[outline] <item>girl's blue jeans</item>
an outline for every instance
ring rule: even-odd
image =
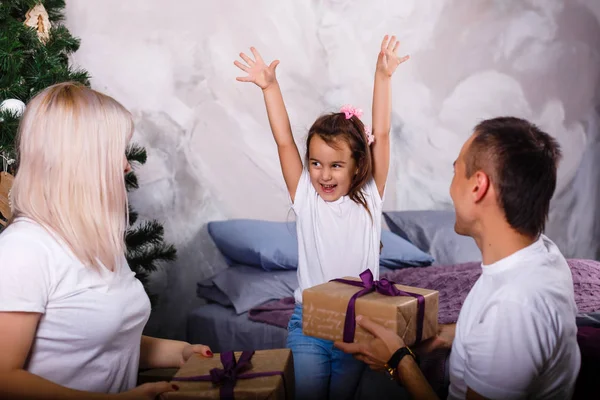
[[[293,355],[295,374],[296,400],[319,400],[323,399],[342,400],[353,399],[366,364],[357,360],[351,355],[345,353],[333,347],[333,342],[304,335],[302,329],[302,306],[297,304],[288,326],[287,347],[291,349]]]

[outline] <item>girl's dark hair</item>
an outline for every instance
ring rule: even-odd
[[[346,119],[345,113],[333,113],[321,116],[314,122],[309,131],[306,142],[306,160],[308,165],[310,157],[309,153],[310,143],[313,137],[317,135],[329,145],[335,148],[338,140],[343,140],[349,145],[352,156],[356,164],[357,171],[352,180],[349,191],[348,197],[355,202],[364,206],[370,212],[362,190],[363,187],[372,176],[372,158],[365,131],[365,127],[361,120],[356,116]]]

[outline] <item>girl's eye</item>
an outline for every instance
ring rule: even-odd
[[[313,166],[317,166],[320,164],[318,162],[314,161],[311,163]]]
[[[333,164],[334,169],[335,168],[338,168],[342,166],[339,164]]]

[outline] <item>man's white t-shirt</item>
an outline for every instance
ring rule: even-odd
[[[577,342],[576,308],[571,271],[565,259],[553,242],[543,235],[531,245],[491,265],[482,265],[482,274],[469,293],[459,314],[450,359],[449,399],[465,399],[468,387],[486,398],[495,399],[566,399],[571,398],[580,366],[580,353]]]
[[[126,391],[136,386],[139,364],[141,335],[150,313],[150,303],[141,283],[135,277],[124,257],[114,273],[103,267],[100,271],[88,266],[84,266],[63,243],[38,224],[29,219],[19,218],[5,229],[0,236],[0,311],[42,313],[24,369],[60,385],[79,390],[109,393]]]
[[[367,268],[371,270],[375,279],[379,279],[379,264],[381,229],[381,220],[383,200],[378,191],[375,181],[371,178],[365,185],[363,193],[371,214],[363,206],[344,196],[333,202],[324,201],[318,194],[311,182],[308,170],[304,169],[296,189],[295,198],[292,207],[296,215],[299,255],[297,275],[298,274],[299,287],[295,292],[296,303],[302,303],[302,290],[345,276],[357,276]]]

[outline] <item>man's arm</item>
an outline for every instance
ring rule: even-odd
[[[374,338],[371,342],[351,343],[336,342],[334,346],[368,364],[372,369],[379,370],[386,369],[387,363],[395,352],[405,346],[404,341],[394,332],[375,323],[366,317],[357,316],[357,324],[373,334]],[[396,369],[397,377],[412,398],[422,400],[437,400],[438,396],[428,382],[412,356],[407,355],[400,360]],[[440,330],[447,339],[450,335],[454,336],[455,324],[442,326]],[[481,400],[486,398],[469,388],[466,400]]]
[[[409,393],[413,399],[434,400],[438,400],[438,397],[424,376],[414,359],[410,356],[405,356],[400,362],[397,368],[398,379]]]
[[[373,334],[374,338],[371,342],[349,343],[336,342],[334,346],[345,352],[354,355],[354,357],[368,364],[372,369],[381,370],[386,369],[387,363],[395,352],[399,349],[405,347],[404,341],[394,332],[374,322],[367,317],[359,316],[356,319],[357,324]],[[437,396],[425,378],[412,356],[407,355],[400,360],[397,367],[397,376],[406,389],[413,398],[423,400],[438,400]]]
[[[469,387],[468,386],[466,396],[466,400],[489,400],[489,399],[479,394],[474,391]]]
[[[532,383],[540,374],[553,356],[557,341],[556,333],[550,323],[550,316],[541,313],[530,305],[534,300],[519,302],[503,298],[490,306],[480,322],[465,337],[461,337],[462,344],[465,349],[464,381],[473,399],[486,398],[520,398],[528,395]]]

